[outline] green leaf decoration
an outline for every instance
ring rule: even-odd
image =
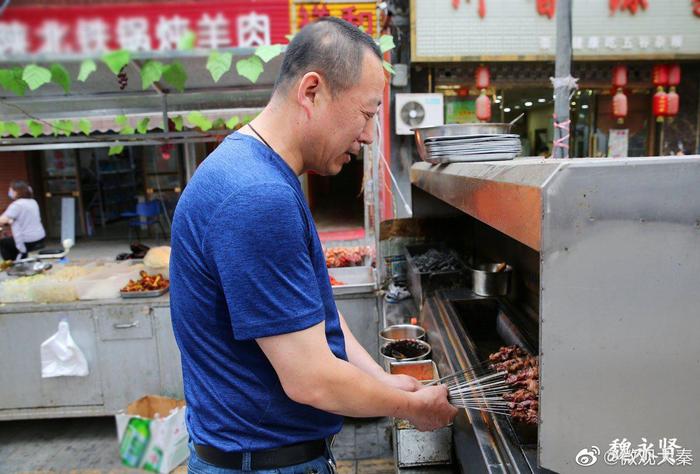
[[[50,66],[51,76],[51,81],[59,85],[63,88],[64,92],[67,93],[70,91],[71,83],[71,79],[68,72],[65,67],[59,64],[53,64]]]
[[[225,127],[225,120],[221,118],[217,118],[213,123],[213,124],[212,128],[217,129],[221,129]]]
[[[256,49],[255,54],[266,63],[273,59],[281,54],[283,49],[282,45],[277,44],[273,45],[265,45],[261,46]]]
[[[182,64],[178,62],[174,62],[164,68],[163,73],[163,79],[169,84],[173,87],[180,92],[184,91],[185,84],[187,80],[187,74]]]
[[[392,65],[387,61],[383,61],[383,65],[385,70],[387,71],[391,74],[395,74],[395,71]]]
[[[129,126],[124,126],[119,132],[119,134],[124,135],[131,135],[135,134],[135,130],[133,127]]]
[[[90,135],[92,126],[90,121],[86,119],[80,119],[78,123],[78,128],[84,135],[88,136]]]
[[[27,125],[28,130],[31,135],[36,138],[37,137],[43,134],[43,125],[39,122],[34,120],[30,120]]]
[[[258,56],[254,55],[253,56],[237,61],[236,66],[237,73],[247,79],[254,84],[262,73],[264,69],[262,61]]]
[[[19,124],[18,124],[14,122],[5,122],[4,125],[4,133],[8,135],[10,135],[16,138],[18,138],[21,134],[21,130]]]
[[[392,35],[382,35],[379,39],[379,46],[382,53],[382,54],[395,48],[395,46],[394,39]]]
[[[29,87],[32,91],[51,81],[51,71],[46,68],[32,64],[25,67],[22,74],[22,79]]]
[[[54,124],[54,132],[57,136],[60,132],[61,133],[66,136],[70,135],[73,131],[73,122],[69,120],[57,120]]]
[[[137,123],[136,130],[141,134],[146,134],[148,131],[148,126],[150,119],[147,117],[142,119]]]
[[[232,116],[225,124],[228,129],[234,129],[240,122],[240,118],[237,116]]]
[[[127,115],[119,115],[115,117],[115,123],[121,127],[124,127],[128,125],[128,120],[126,116]]]
[[[142,66],[141,71],[142,89],[146,89],[156,82],[161,80],[165,66],[160,61],[149,60]]]
[[[5,133],[5,122],[1,121],[0,122],[0,136],[3,136]]]
[[[357,27],[359,30],[366,33],[366,28],[362,25],[361,25]]]
[[[175,127],[176,131],[182,131],[184,127],[184,120],[182,116],[176,116],[171,119],[172,120]]]
[[[177,49],[185,51],[194,49],[196,42],[196,34],[191,30],[189,30],[178,40]]]
[[[19,96],[24,96],[28,86],[22,78],[23,70],[21,67],[17,67],[9,69],[0,69],[0,86],[5,89]]]
[[[289,35],[285,35],[285,38],[290,42],[292,41],[295,35],[296,34],[287,34]]]
[[[213,125],[211,121],[206,118],[202,113],[197,111],[193,111],[188,114],[187,119],[191,124],[199,128],[203,131],[207,131],[212,128]]]
[[[214,82],[218,82],[221,77],[231,69],[232,61],[232,53],[228,52],[220,53],[214,50],[209,56],[206,66],[207,69],[210,73]]]
[[[97,66],[94,60],[90,59],[85,59],[87,60],[82,61],[77,79],[82,82],[85,82],[92,73],[96,71]]]
[[[129,52],[125,50],[117,50],[104,54],[101,59],[107,66],[115,75],[119,74],[122,68],[128,64],[131,59],[131,56]]]
[[[110,156],[122,153],[124,149],[124,146],[122,145],[116,145],[118,146],[113,146],[109,148],[108,155]]]

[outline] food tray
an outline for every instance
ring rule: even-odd
[[[148,298],[161,296],[169,291],[169,287],[157,290],[143,291],[138,291],[128,292],[120,291],[121,297],[126,299],[139,298]]]
[[[372,293],[376,288],[376,281],[374,268],[370,266],[358,266],[354,267],[348,267],[328,268],[329,275],[345,284],[332,286],[334,295],[357,294],[362,293]]]
[[[423,303],[428,296],[438,289],[448,288],[463,285],[466,267],[454,251],[441,244],[425,244],[421,245],[406,245],[405,250],[407,265],[407,277],[409,289],[417,306],[421,308]],[[455,256],[461,269],[459,270],[443,272],[420,272],[414,261],[415,257],[426,252],[431,249],[435,249],[441,251],[450,253]]]

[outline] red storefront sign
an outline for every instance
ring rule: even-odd
[[[196,33],[197,47],[207,49],[234,47],[253,47],[268,44],[286,42],[285,37],[289,32],[289,3],[285,0],[247,0],[227,1],[216,0],[193,3],[168,3],[88,4],[76,6],[63,5],[56,7],[8,7],[0,18],[0,57],[19,56],[34,54],[93,54],[108,50],[123,49],[132,51],[175,50],[181,37],[189,31]]]
[[[644,10],[648,8],[648,0],[610,0],[609,5],[610,11],[613,15],[618,9],[622,11],[625,10],[629,10],[632,14],[636,14],[636,13],[640,8]]]

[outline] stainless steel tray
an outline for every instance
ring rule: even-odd
[[[376,278],[374,268],[370,266],[358,266],[354,267],[328,268],[329,275],[345,284],[341,285],[332,286],[334,295],[338,295],[362,293],[366,293],[373,292],[376,288]]]
[[[169,291],[169,287],[167,287],[159,290],[127,292],[121,291],[120,292],[121,297],[126,299],[145,298],[149,298],[161,296]]]

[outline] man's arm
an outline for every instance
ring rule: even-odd
[[[350,363],[361,370],[382,382],[400,390],[411,391],[419,390],[423,385],[414,378],[406,375],[390,375],[374,360],[354,336],[351,331],[343,315],[339,312],[340,324],[344,334],[347,355]]]
[[[322,322],[307,329],[282,335],[260,338],[256,340],[275,370],[286,394],[296,402],[309,405],[321,410],[345,416],[361,417],[389,416],[409,419],[419,430],[434,430],[446,425],[453,419],[458,410],[447,402],[447,390],[445,386],[427,387],[415,392],[398,390],[387,385],[350,363],[336,357],[329,349],[325,333],[325,323]]]
[[[12,224],[12,220],[4,214],[0,215],[0,225]]]

